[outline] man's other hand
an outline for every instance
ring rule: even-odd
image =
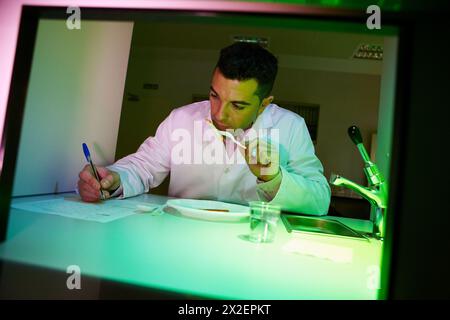
[[[256,139],[245,143],[246,147],[244,151],[244,157],[248,165],[250,170],[259,180],[264,181],[269,181],[276,177],[280,170],[280,158],[279,154],[278,145],[272,143],[264,139]]]
[[[115,191],[120,185],[120,177],[118,173],[109,170],[104,167],[96,166],[97,171],[100,179],[100,184],[96,179],[90,165],[86,165],[83,169],[79,174],[78,189],[80,195],[83,201],[90,202],[95,202],[101,199],[100,192],[102,192],[105,199],[111,198],[111,191]]]

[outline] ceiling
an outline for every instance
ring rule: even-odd
[[[276,55],[288,55],[342,59],[350,59],[359,44],[364,43],[378,45],[383,45],[383,36],[363,33],[322,30],[291,28],[286,28],[281,25],[259,26],[250,25],[209,23],[167,22],[157,21],[153,22],[136,22],[133,34],[133,45],[168,48],[183,48],[205,50],[218,50],[232,43],[232,37],[236,35],[247,36],[257,36],[269,38],[269,50]]]

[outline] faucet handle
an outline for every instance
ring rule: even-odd
[[[357,145],[361,143],[362,143],[362,137],[359,128],[356,126],[354,125],[348,128],[348,134],[352,141]]]
[[[330,174],[329,183],[333,185],[338,178],[339,178],[341,177],[337,174],[333,172]]]
[[[348,134],[351,139],[353,142],[357,147],[363,159],[366,164],[373,165],[370,160],[370,158],[362,142],[362,138],[361,133],[358,127],[354,125],[348,128]]]

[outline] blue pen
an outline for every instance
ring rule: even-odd
[[[101,188],[101,186],[99,176],[97,171],[92,161],[89,150],[86,144],[84,142],[82,145],[84,154],[86,158],[86,159],[89,163],[97,181],[99,182]],[[100,190],[100,196],[101,200],[104,200],[104,196],[103,195],[102,190]]]

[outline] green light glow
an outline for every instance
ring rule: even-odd
[[[184,24],[182,23],[221,25],[235,25],[240,27],[263,28],[270,28],[291,29],[330,32],[338,32],[353,33],[377,35],[381,36],[386,35],[396,35],[398,32],[396,27],[384,25],[378,30],[369,30],[365,23],[353,23],[341,21],[336,21],[314,20],[298,18],[289,18],[285,17],[279,18],[273,17],[251,16],[244,16],[229,14],[231,15],[209,16],[202,16],[198,17],[188,16],[178,16],[175,18],[168,16],[160,16],[157,22],[167,22],[173,24]]]
[[[378,5],[382,10],[387,11],[399,11],[408,4],[409,7],[414,6],[423,6],[423,4],[417,4],[413,2],[409,4],[408,3],[404,4],[402,0],[361,0],[357,1],[351,0],[264,0],[260,1],[250,0],[252,2],[270,2],[294,4],[324,7],[345,9],[364,10],[371,5]]]

